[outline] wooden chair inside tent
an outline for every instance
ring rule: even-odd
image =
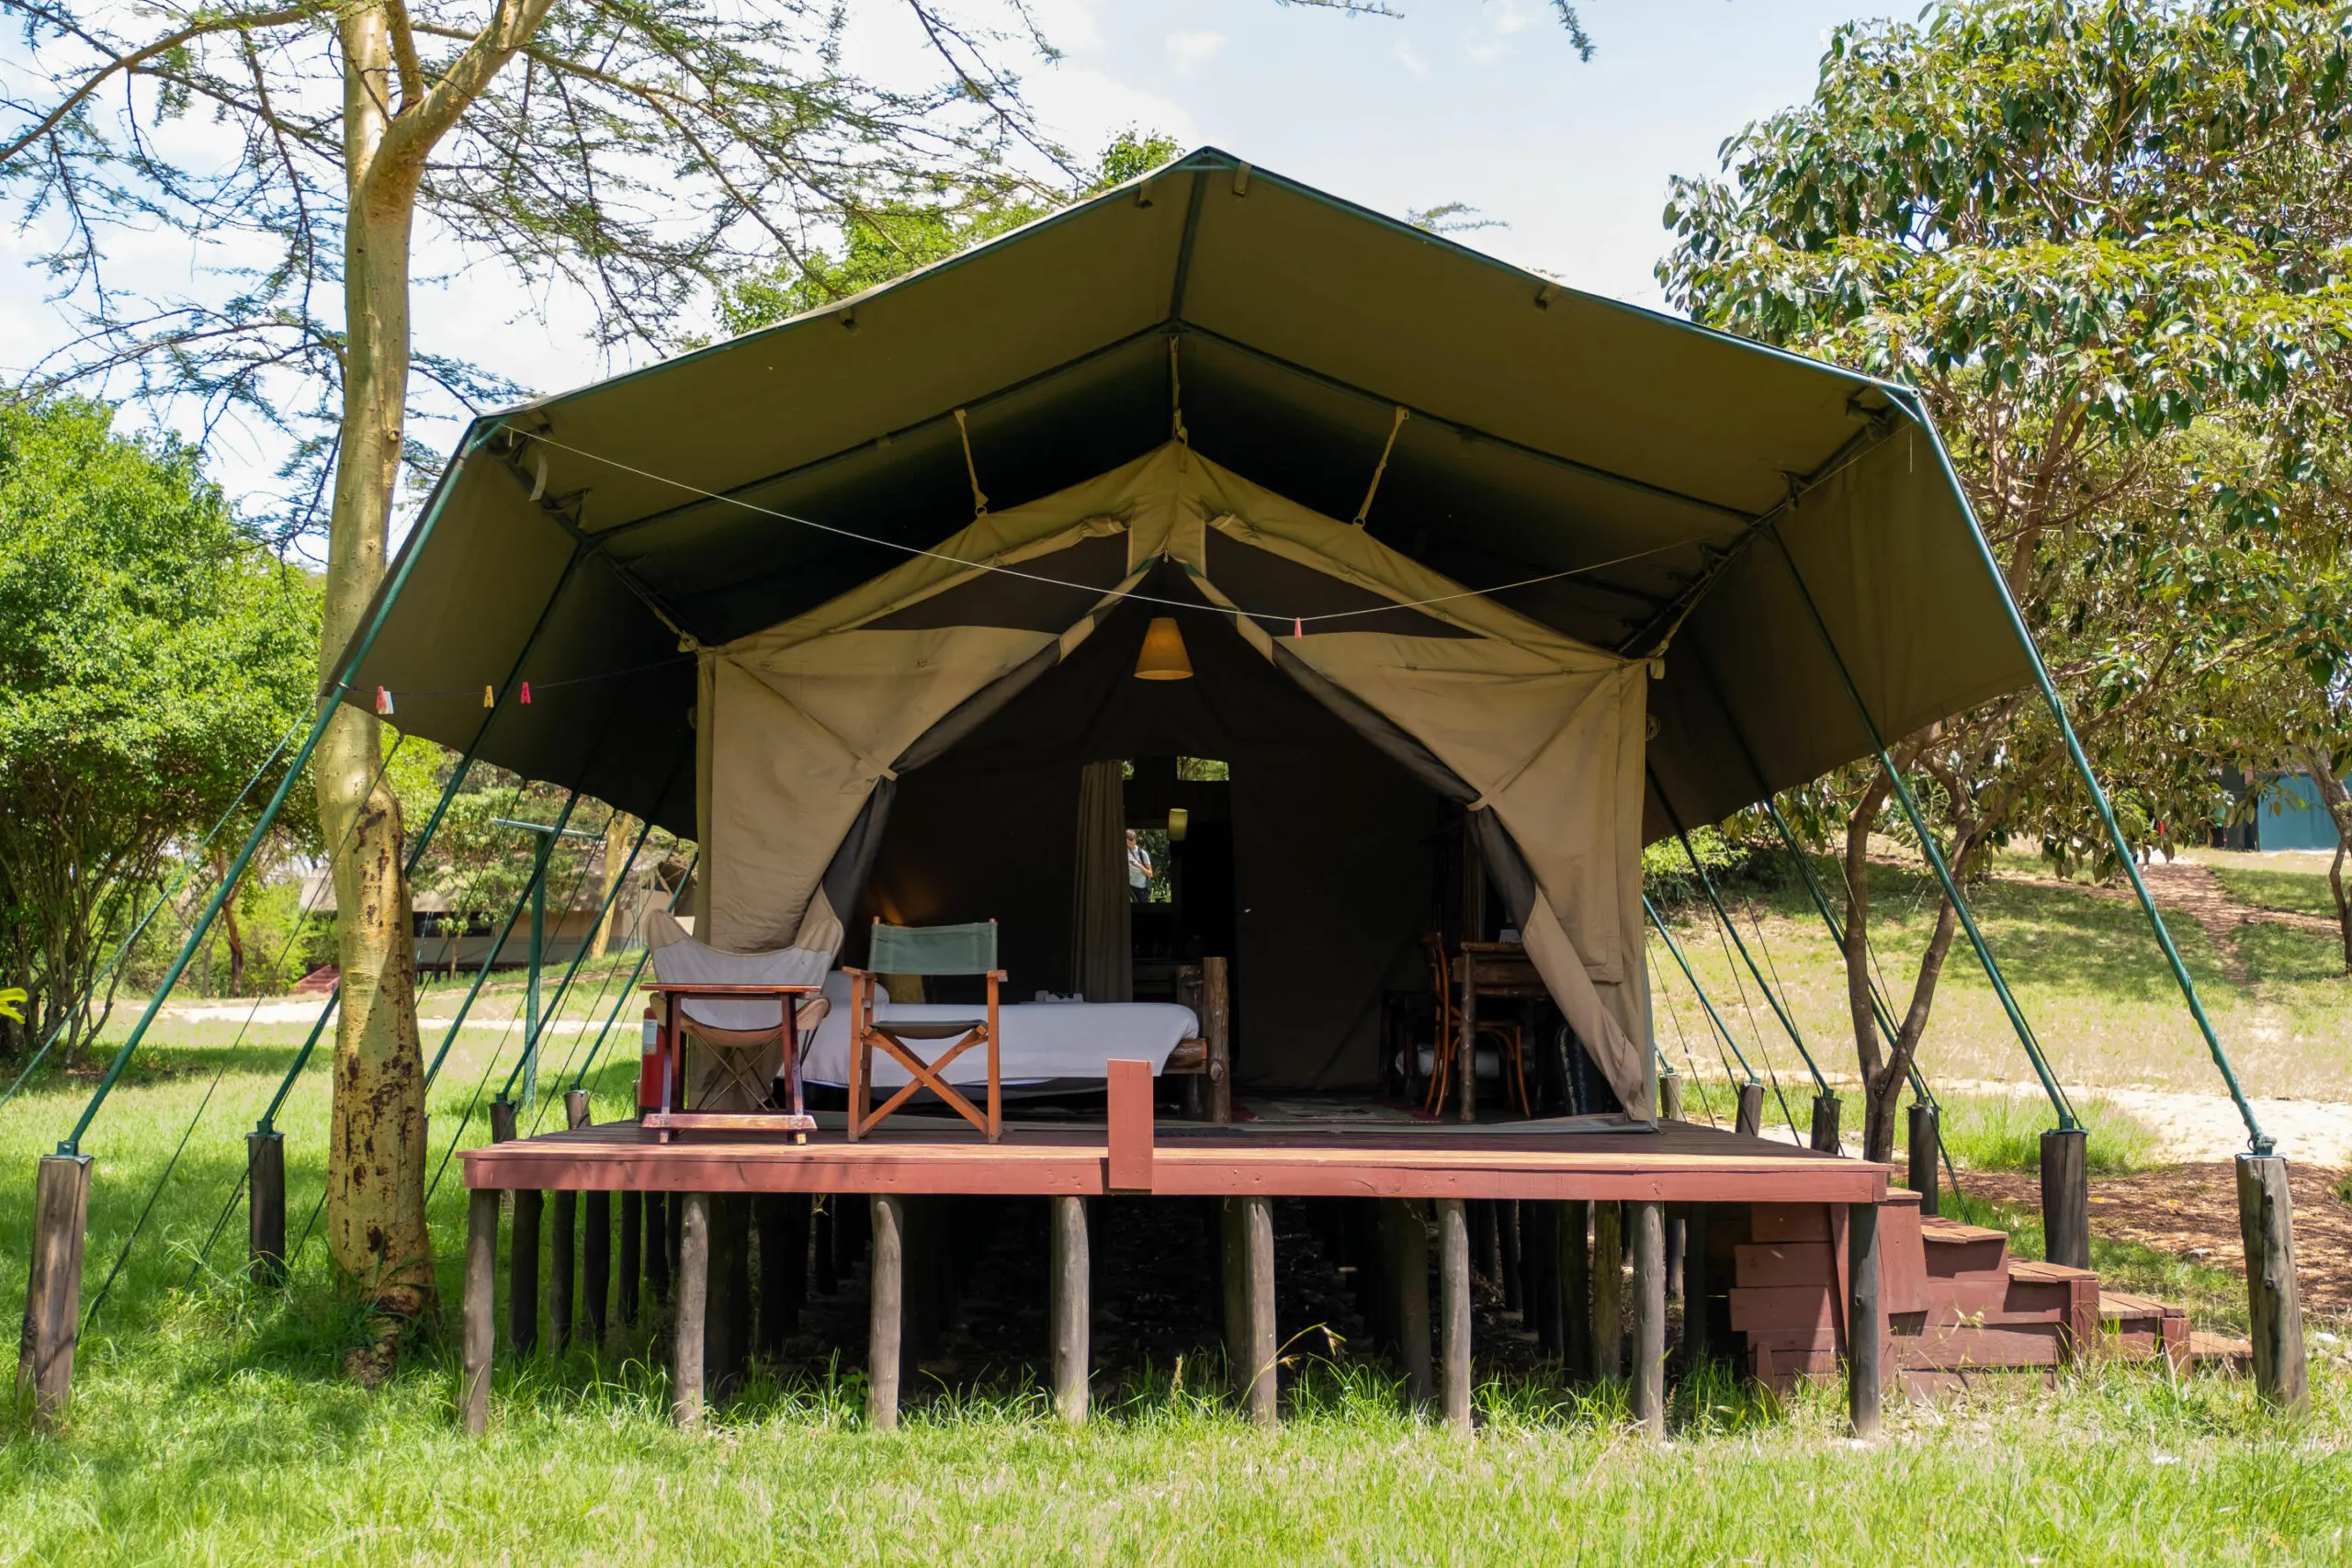
[[[1430,970],[1436,1008],[1436,1023],[1431,1074],[1424,1102],[1425,1112],[1434,1115],[1442,1110],[1456,1064],[1464,1072],[1475,1071],[1475,1060],[1457,1063],[1463,1053],[1463,1003],[1454,994],[1453,969],[1440,932],[1424,931],[1422,942]],[[1522,1114],[1532,1114],[1524,1079],[1522,1027],[1518,1020],[1485,1020],[1473,1017],[1471,1035],[1495,1039],[1508,1084]]]
[[[997,968],[996,921],[915,928],[886,925],[877,918],[872,926],[866,968],[843,967],[853,986],[848,1132],[851,1141],[860,1140],[922,1089],[928,1089],[994,1143],[1001,1137],[1001,1088],[1000,1068],[999,987],[1007,975]],[[882,975],[926,976],[983,976],[987,986],[983,1018],[895,1020],[876,1010],[883,1004]],[[986,1114],[946,1080],[946,1070],[958,1057],[977,1046],[986,1049]],[[873,1050],[878,1046],[908,1072],[909,1081],[869,1114]],[[927,1059],[917,1041],[938,1051]]]

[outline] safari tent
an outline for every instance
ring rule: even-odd
[[[1365,1089],[1375,1081],[1378,998],[1413,976],[1413,938],[1449,895],[1434,841],[1462,830],[1572,1032],[1629,1110],[1651,1100],[1638,850],[1679,822],[1704,822],[2030,679],[2029,656],[1932,432],[1899,389],[1559,286],[1206,149],[1146,177],[886,288],[658,366],[477,422],[387,580],[378,632],[348,677],[347,701],[392,693],[402,727],[530,777],[578,787],[700,841],[699,931],[722,949],[828,942],[851,962],[867,919],[999,919],[1015,991],[1117,997],[1123,963],[1107,908],[1088,905],[1080,818],[1088,765],[1175,754],[1227,763],[1238,1081],[1265,1088]],[[1148,627],[1173,622],[1193,679],[1134,679]],[[533,703],[482,703],[528,681]]]

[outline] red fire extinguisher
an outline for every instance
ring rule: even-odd
[[[667,1066],[666,1032],[659,1021],[656,1010],[650,1006],[644,1011],[642,1029],[642,1045],[638,1099],[640,1112],[661,1109],[663,1077]]]

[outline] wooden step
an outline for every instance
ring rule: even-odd
[[[2192,1336],[2184,1310],[2155,1300],[2120,1292],[2098,1292],[2098,1330],[2100,1347],[2131,1359],[2152,1359],[2162,1354],[2177,1368],[2186,1368],[2197,1356]],[[2231,1359],[2218,1337],[2210,1336],[2217,1360]]]

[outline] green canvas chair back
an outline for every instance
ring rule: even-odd
[[[880,974],[923,976],[956,976],[985,974],[997,968],[997,923],[993,921],[913,928],[887,925],[877,919],[873,926],[866,967]]]

